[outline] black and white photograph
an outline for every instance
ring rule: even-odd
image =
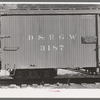
[[[14,90],[18,92],[18,89],[26,90],[28,94],[28,90],[35,91],[39,90],[43,92],[43,90],[54,93],[59,93],[63,90],[67,90],[67,92],[73,89],[100,89],[100,3],[0,3],[0,91],[6,89]],[[36,95],[39,93],[42,95],[39,91]]]

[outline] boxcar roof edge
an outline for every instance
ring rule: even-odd
[[[20,15],[59,15],[62,14],[60,15],[64,14],[62,15],[66,14],[64,15],[69,14],[71,15],[72,13],[72,15],[83,14],[89,14],[87,15],[92,14],[100,14],[100,10],[96,9],[98,10],[73,10],[75,9],[71,10],[50,10],[46,9],[48,10],[13,10],[1,11],[0,14],[2,16],[7,16]]]

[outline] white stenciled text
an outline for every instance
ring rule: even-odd
[[[51,34],[44,36],[43,34],[35,36],[34,35],[34,34],[30,35],[28,37],[29,40],[33,40],[36,39],[40,41],[46,41],[44,43],[49,40],[49,42],[53,42],[54,40],[59,41],[59,42],[59,45],[55,44],[56,45],[50,45],[46,44],[46,47],[44,44],[40,46],[40,50],[43,51],[47,51],[45,50],[49,51],[53,50],[54,51],[60,50],[61,52],[64,48],[64,44],[63,43],[65,42],[60,42],[60,41],[63,41],[65,37],[64,34],[61,34],[57,35]],[[69,34],[69,37],[71,40],[75,40],[76,36],[76,34],[72,35],[73,34]]]

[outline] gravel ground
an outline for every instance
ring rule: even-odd
[[[18,89],[20,88],[23,89],[31,88],[34,89],[100,89],[100,83],[89,83],[91,84],[85,83],[78,84],[72,83],[70,83],[70,85],[63,83],[58,83],[54,84],[46,84],[42,85],[34,84],[31,85],[23,84],[20,86],[13,84],[5,86],[4,84],[4,86],[0,86],[0,89],[14,89],[12,88],[16,89],[14,88]],[[62,76],[68,74],[68,75],[66,76],[71,75],[77,76],[78,74],[78,76],[81,75],[80,73],[71,71],[67,71],[62,69],[59,69],[57,74],[60,76]],[[5,71],[1,71],[0,74],[0,76],[3,76],[5,73]]]
[[[23,84],[20,86],[13,84],[6,86],[0,86],[0,89],[20,89],[18,88],[25,89],[29,88],[38,89],[100,89],[100,83],[93,83],[95,84],[91,83],[90,84],[84,83],[80,84],[70,83],[70,85],[66,84],[58,83],[60,84],[56,83],[58,84],[47,84],[41,85],[33,84],[31,85]]]

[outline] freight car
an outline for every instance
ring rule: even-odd
[[[91,9],[87,10],[87,9],[80,10],[73,8],[75,9],[63,9],[57,8],[59,9],[47,8],[43,9],[37,8],[39,9],[25,10],[12,10],[6,11],[1,14],[1,69],[10,71],[12,77],[17,78],[24,78],[28,79],[33,78],[31,79],[50,78],[55,77],[57,74],[57,69],[68,69],[79,70],[83,69],[88,72],[86,73],[98,74],[100,71],[99,69],[100,65],[100,30],[99,26],[100,22],[100,16],[99,18],[100,10],[98,9]]]

